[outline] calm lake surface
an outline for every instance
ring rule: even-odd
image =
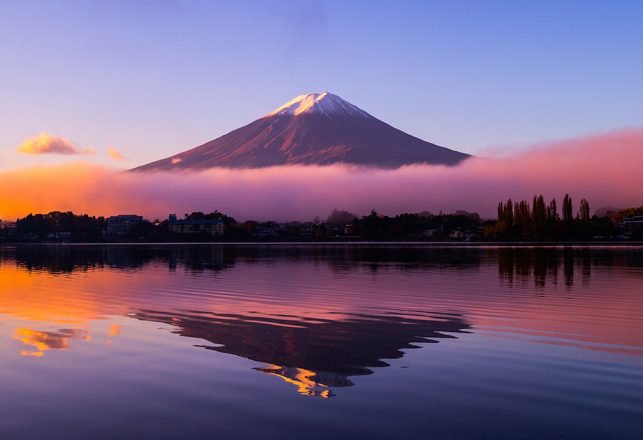
[[[643,439],[643,247],[546,248],[448,247],[411,245],[147,246],[24,246],[0,248],[0,439],[66,439],[336,438]]]

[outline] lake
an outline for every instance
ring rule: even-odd
[[[643,247],[479,247],[350,244],[342,245],[79,245],[5,246],[0,249],[0,439],[90,439],[313,438],[548,439],[639,439],[643,437]]]

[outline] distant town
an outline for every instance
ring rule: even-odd
[[[580,201],[578,210],[574,212],[572,199],[568,196],[563,199],[560,214],[555,199],[546,204],[543,196],[536,196],[531,202],[506,200],[498,204],[496,219],[483,219],[476,213],[457,211],[450,214],[425,212],[400,214],[393,216],[382,215],[374,210],[368,215],[359,217],[347,211],[335,210],[325,219],[316,218],[310,222],[239,221],[223,213],[216,211],[210,213],[194,212],[181,216],[170,213],[166,219],[149,220],[134,214],[115,215],[106,218],[56,211],[45,214],[31,214],[16,221],[0,221],[0,242],[9,243],[192,242],[260,242],[359,241],[498,242],[619,241],[643,240],[643,207],[615,210],[603,209],[590,216],[589,203],[584,199]]]

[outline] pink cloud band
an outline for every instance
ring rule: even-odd
[[[387,214],[428,210],[449,212],[459,209],[478,212],[483,216],[494,217],[497,203],[508,198],[530,200],[533,195],[542,193],[547,200],[569,193],[578,201],[582,196],[590,201],[592,209],[643,205],[643,173],[639,170],[643,159],[643,129],[634,129],[553,143],[504,159],[472,158],[455,167],[419,165],[390,170],[359,168],[347,166],[287,166],[259,169],[213,169],[203,172],[155,173],[151,174],[124,172],[82,163],[57,166],[35,167],[0,172],[0,218],[11,218],[33,212],[64,210],[101,215],[124,213],[138,213],[150,218],[164,218],[170,211],[181,214],[195,210],[210,211],[217,209],[240,219],[311,220],[314,216],[326,217],[334,207],[366,215],[372,208]]]

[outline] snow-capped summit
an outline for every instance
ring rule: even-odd
[[[321,114],[330,118],[337,117],[357,117],[374,119],[374,117],[352,104],[335,95],[328,92],[303,94],[296,97],[266,115],[265,117],[270,117],[278,115],[286,115],[297,116],[303,114]]]
[[[257,168],[291,164],[310,165],[326,165],[340,163],[386,168],[394,168],[404,165],[418,163],[456,165],[469,155],[427,142],[407,134],[381,121],[354,105],[331,93],[324,92],[300,95],[257,120],[200,146],[142,166],[134,170],[142,171],[201,170],[216,167],[241,168]]]

